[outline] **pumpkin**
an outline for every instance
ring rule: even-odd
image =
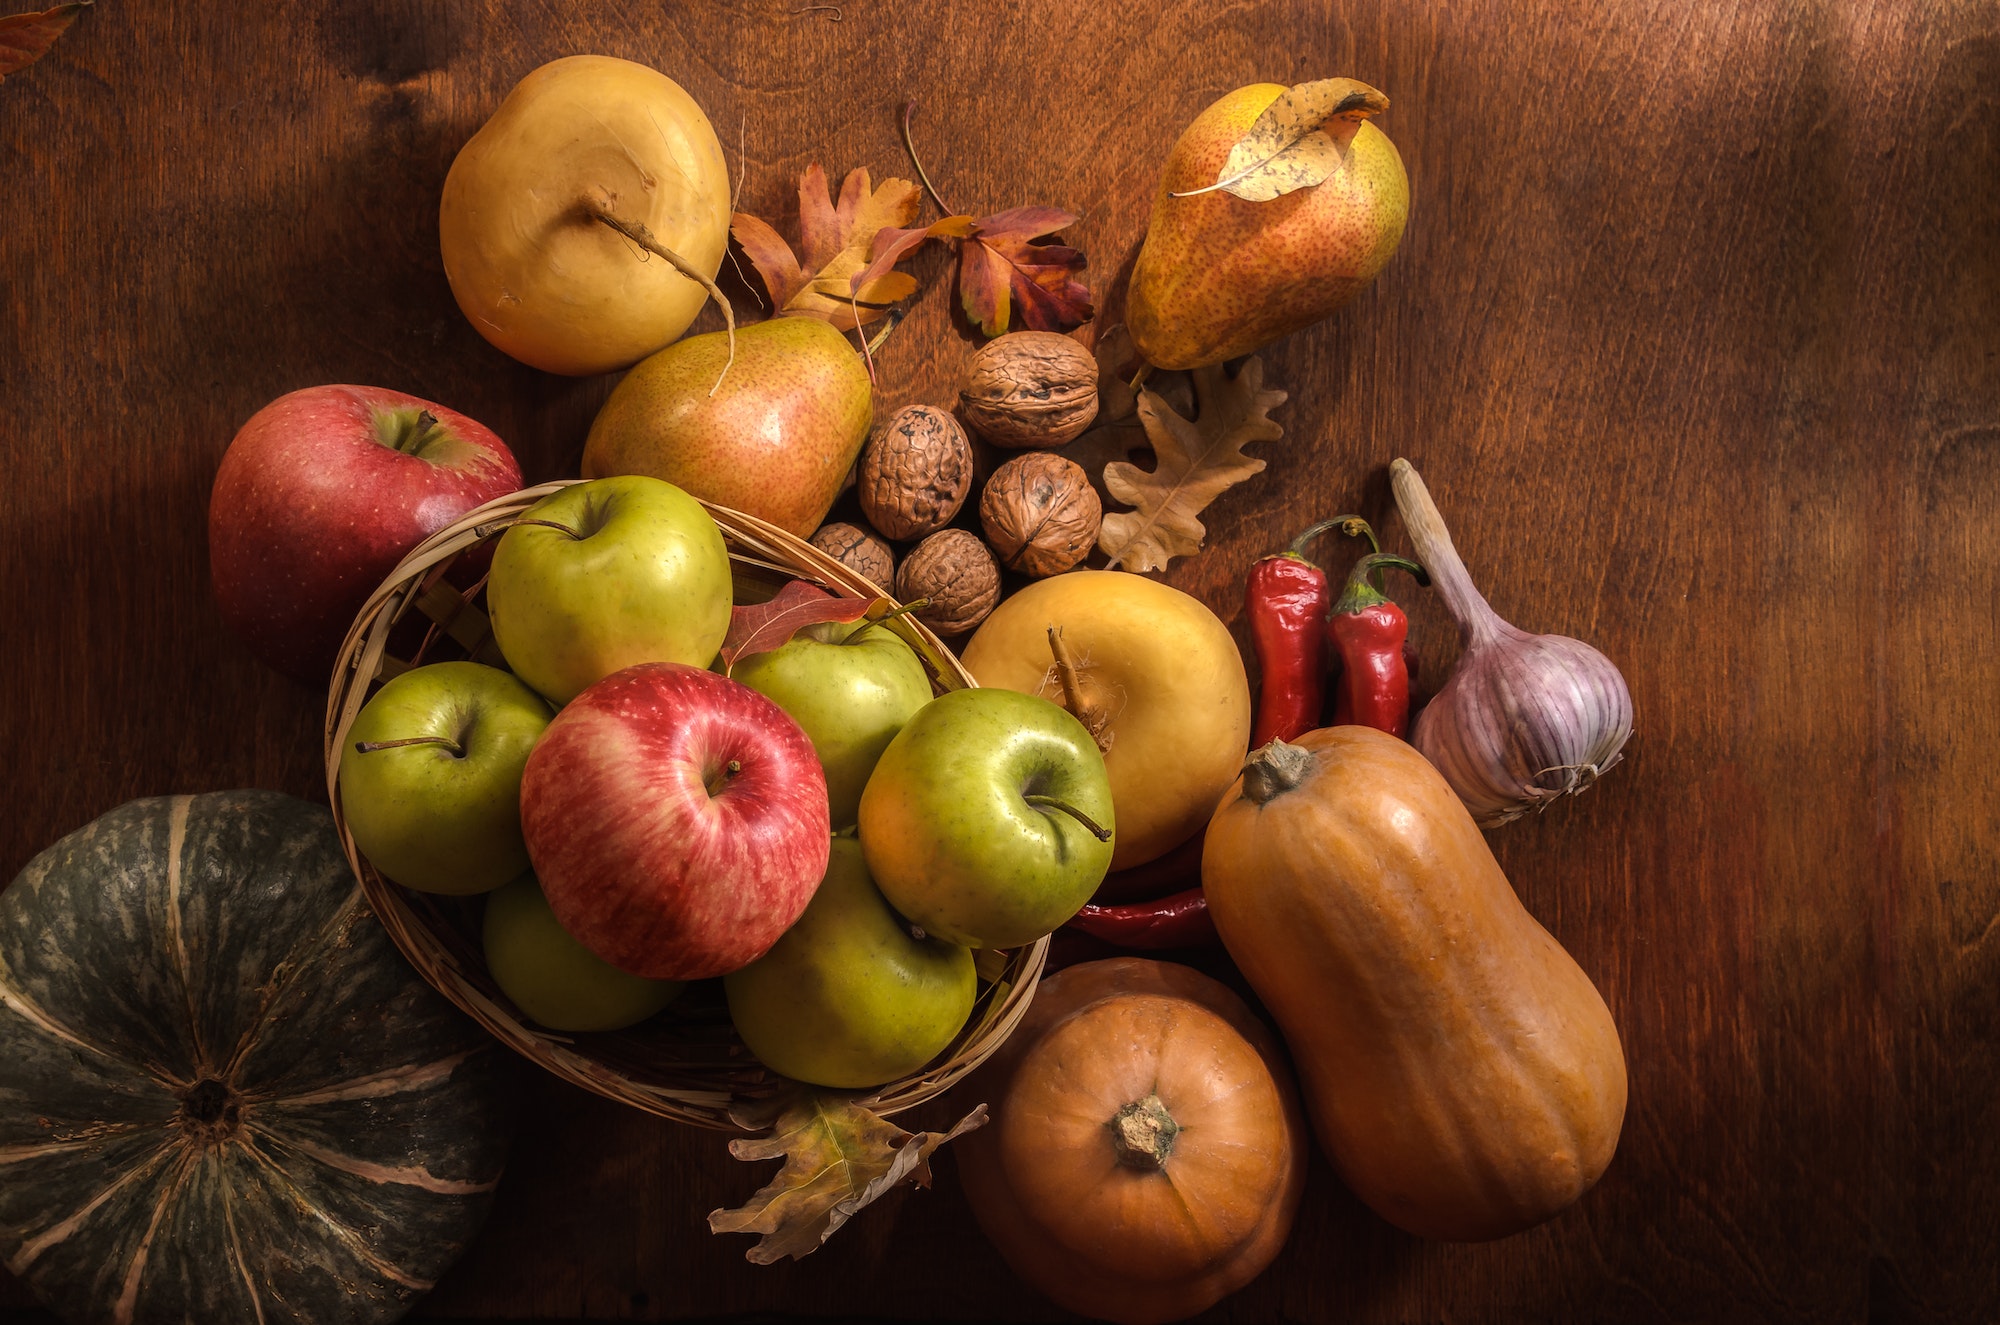
[[[1131,957],[1073,966],[1043,981],[1022,1024],[975,1079],[990,1101],[993,1123],[959,1142],[960,1173],[978,1223],[1018,1276],[1063,1307],[1125,1325],[1151,1325],[1194,1315],[1253,1279],[1278,1254],[1291,1228],[1304,1183],[1305,1121],[1277,1039],[1226,986],[1185,967]]]
[[[503,1165],[509,1061],[407,965],[364,904],[326,810],[274,792],[248,791],[131,801],[41,852],[0,896],[0,1256],[56,1313],[73,1322],[171,1322],[357,1325],[399,1318],[456,1257],[482,1223]]]
[[[1224,945],[1279,1024],[1296,1062],[1319,1143],[1357,1195],[1387,1220],[1418,1236],[1444,1240],[1496,1239],[1546,1220],[1576,1200],[1605,1170],[1616,1146],[1628,1094],[1623,1054],[1611,1013],[1586,974],[1522,906],[1467,810],[1433,766],[1409,744],[1370,728],[1340,727],[1306,733],[1295,745],[1276,741],[1255,753],[1206,831],[1202,870],[1209,907]]]

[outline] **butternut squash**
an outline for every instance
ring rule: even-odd
[[[1628,1096],[1623,1053],[1609,1010],[1588,977],[1520,903],[1466,809],[1438,772],[1410,745],[1373,729],[1339,726],[1259,749],[1213,818],[1204,841],[1202,881],[1223,943],[1277,1021],[1293,1054],[1318,1142],[1355,1193],[1387,1220],[1423,1238],[1471,1241],[1503,1237],[1544,1221],[1571,1204],[1598,1179],[1613,1156]]]
[[[1127,1325],[1156,1325],[1198,1313],[1255,1277],[1278,1254],[1289,1232],[1302,1191],[1307,1143],[1304,1118],[1278,1040],[1227,987],[1186,967],[1122,957],[1069,968],[1044,981],[1024,1022],[974,1080],[974,1092],[992,1101],[992,1123],[958,1143],[959,1170],[976,1217],[994,1246],[1025,1281],[1069,1310]]]

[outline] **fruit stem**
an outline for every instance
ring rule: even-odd
[[[736,327],[732,306],[715,281],[702,273],[674,251],[662,244],[643,223],[624,220],[614,213],[612,196],[603,188],[592,188],[584,197],[583,206],[591,218],[607,226],[651,253],[664,259],[683,275],[698,283],[722,310],[727,324],[728,354],[722,369],[708,393],[713,398],[733,364]]]
[[[1277,796],[1300,786],[1317,764],[1311,752],[1302,747],[1275,739],[1252,754],[1242,771],[1244,797],[1260,806]]]
[[[917,107],[915,100],[906,100],[901,107],[899,119],[902,138],[913,167],[923,187],[944,216],[954,215],[951,208],[946,204],[928,176],[914,146],[911,127],[911,122]]]
[[[1102,827],[1076,807],[1058,798],[1040,794],[1024,794],[1023,799],[1031,805],[1061,810],[1075,819],[1101,842],[1109,842],[1113,835],[1112,831]]]
[[[931,600],[927,597],[915,600],[871,620],[867,620],[862,628],[851,633],[839,642],[844,645],[852,643],[865,633],[868,628],[886,623],[899,617],[922,610],[930,605]]]
[[[731,759],[725,766],[710,777],[704,786],[712,799],[726,789],[730,779],[741,773],[742,767],[740,760]]]
[[[424,736],[377,742],[357,742],[355,747],[358,752],[369,753],[381,750],[421,745],[437,745],[447,748],[455,758],[465,758],[465,752],[462,744],[447,737],[435,736]]]
[[[1156,1171],[1163,1169],[1174,1148],[1179,1127],[1157,1094],[1153,1093],[1143,1099],[1129,1103],[1120,1109],[1106,1125],[1112,1136],[1112,1145],[1119,1164],[1132,1169]]]
[[[899,307],[888,310],[884,317],[885,326],[872,337],[864,340],[864,350],[870,355],[879,350],[906,315],[906,310]]]
[[[564,533],[574,539],[580,539],[584,536],[576,529],[557,522],[536,518],[524,518],[514,522],[519,525],[529,525],[552,528]]]
[[[1108,753],[1111,743],[1105,732],[1110,715],[1085,696],[1075,660],[1067,645],[1060,627],[1050,625],[1047,633],[1056,668],[1064,693],[1063,706],[1087,728],[1101,753]]]

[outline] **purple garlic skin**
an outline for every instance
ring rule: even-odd
[[[1634,723],[1630,691],[1616,666],[1597,649],[1567,636],[1528,634],[1496,618],[1499,629],[1479,645],[1471,644],[1444,686],[1418,715],[1411,741],[1441,772],[1481,827],[1494,827],[1547,806],[1562,796],[1583,791],[1619,760]]]
[[[1596,648],[1567,636],[1527,634],[1498,617],[1473,583],[1420,476],[1405,458],[1391,464],[1391,481],[1400,513],[1433,583],[1459,625],[1465,649],[1450,677],[1416,719],[1410,741],[1442,774],[1482,828],[1498,826],[1587,788],[1619,760],[1634,723],[1630,691],[1616,666]]]

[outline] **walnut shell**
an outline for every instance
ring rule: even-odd
[[[967,422],[986,440],[998,446],[1016,449],[1061,447],[1080,435],[1096,417],[1098,368],[1091,354],[1072,338],[1054,332],[1022,331],[1000,336],[975,352],[966,363],[960,381],[960,408]]]
[[[1097,539],[1102,516],[1101,501],[1081,466],[1049,452],[1031,452],[1009,460],[993,473],[983,490],[979,513],[988,540],[1005,567],[1037,578],[1065,572],[1084,558]]]
[[[944,409],[913,404],[898,411],[869,441],[858,462],[857,491],[863,514],[874,527],[893,540],[921,538],[945,526],[958,513],[969,492],[975,464],[971,445],[957,419]]]
[[[906,603],[928,598],[929,606],[912,614],[942,636],[962,635],[976,627],[997,605],[1001,588],[999,567],[989,549],[977,536],[963,529],[945,529],[925,539],[905,557],[897,575],[897,598]]]
[[[886,591],[894,581],[894,555],[888,544],[864,529],[842,522],[826,524],[809,539],[812,545]]]

